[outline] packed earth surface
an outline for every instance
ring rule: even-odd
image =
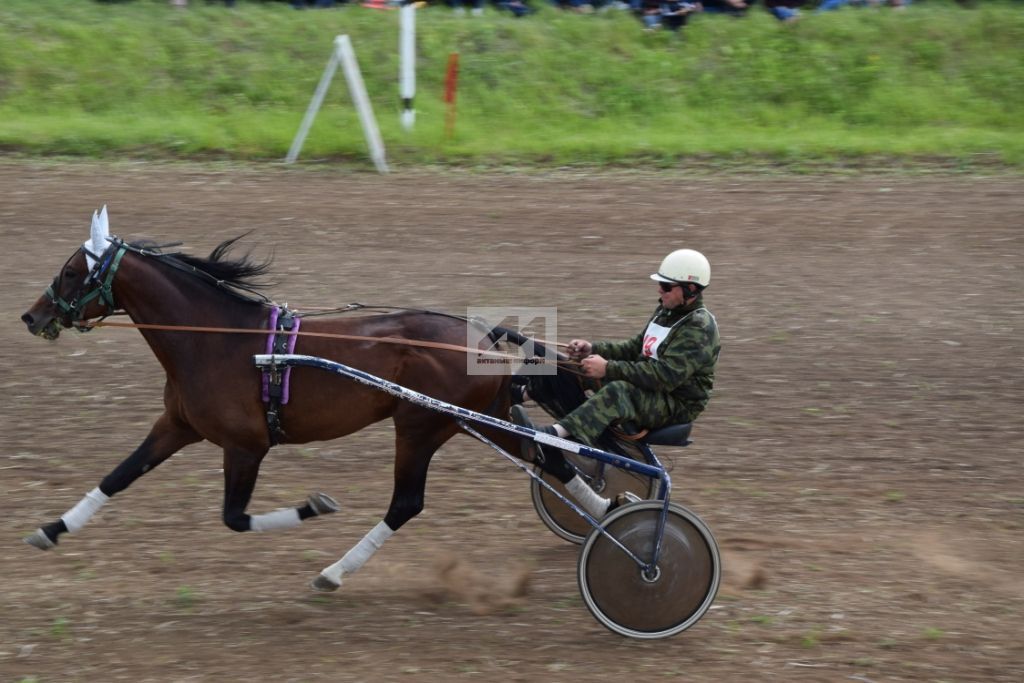
[[[538,172],[398,171],[387,177],[336,169],[9,162],[0,164],[3,389],[0,467],[0,681],[740,681],[1024,681],[1024,479],[1021,462],[1024,403],[1024,178],[954,174],[752,175],[670,172]],[[381,519],[390,498],[394,432],[387,421],[335,442],[276,447],[264,462],[250,512],[293,506],[320,490],[340,500],[342,511],[281,533],[234,533],[221,523],[222,454],[209,443],[188,447],[109,502],[83,530],[43,553],[20,539],[68,510],[141,442],[162,409],[163,371],[137,331],[107,328],[82,335],[68,330],[54,343],[30,336],[19,319],[88,234],[91,212],[108,204],[113,234],[184,244],[180,249],[204,257],[221,241],[248,232],[239,249],[274,259],[271,297],[301,311],[356,302],[439,309],[460,314],[475,306],[555,307],[558,338],[618,339],[640,332],[658,297],[648,276],[671,249],[688,246],[706,252],[714,268],[707,300],[724,340],[714,397],[694,428],[692,446],[658,451],[672,471],[673,498],[705,519],[721,546],[725,577],[715,604],[695,626],[669,639],[639,642],[612,633],[590,616],[576,582],[578,548],[551,534],[531,506],[528,477],[488,448],[462,435],[438,451],[429,474],[426,508],[335,594],[312,593],[307,584]]]

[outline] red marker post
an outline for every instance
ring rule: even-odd
[[[458,76],[459,60],[459,53],[451,53],[449,56],[446,75],[444,100],[447,106],[446,113],[445,135],[447,140],[452,137],[454,130],[456,114],[456,96]]]

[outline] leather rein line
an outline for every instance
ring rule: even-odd
[[[241,298],[266,304],[272,303],[266,296],[249,288],[233,283],[227,283],[192,265],[175,260],[173,256],[153,251],[159,247],[146,248],[129,244],[117,237],[108,238],[112,245],[102,254],[94,257],[97,262],[86,283],[98,282],[100,286],[69,303],[58,297],[53,285],[46,291],[54,303],[65,313],[70,312],[80,316],[86,309],[82,304],[98,296],[110,311],[97,320],[90,321],[75,317],[71,324],[83,333],[97,327],[131,328],[145,330],[232,334],[275,334],[279,336],[302,336],[364,342],[392,344],[444,350],[477,355],[519,360],[517,355],[471,348],[465,346],[420,340],[287,330],[268,331],[260,329],[169,325],[164,324],[107,322],[106,317],[119,314],[113,299],[112,288],[113,280],[124,253],[130,251],[146,256],[158,257],[163,263],[206,280],[215,286],[226,290]],[[361,304],[350,304],[343,308],[321,310],[308,315],[326,315],[370,308],[404,310],[419,310],[385,306],[368,306]],[[556,366],[579,365],[578,361],[556,360]],[[462,317],[431,311],[420,311],[471,321]],[[566,344],[536,340],[554,346],[568,346]],[[566,371],[583,374],[566,366]]]
[[[300,331],[277,331],[281,336],[299,336],[412,346],[511,359],[519,359],[519,357],[511,354],[489,351],[451,344],[393,337],[377,337],[320,332]],[[97,327],[106,327],[161,331],[236,334],[256,334],[264,337],[268,334],[268,330],[242,328],[170,325],[145,323],[126,323],[101,320],[93,322],[74,322],[75,326],[85,331]],[[557,360],[556,364],[578,365],[578,361],[564,360]],[[555,342],[554,345],[563,346],[567,345]]]

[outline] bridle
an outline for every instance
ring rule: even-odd
[[[78,250],[94,261],[94,266],[80,285],[67,300],[58,294],[62,287],[65,271],[69,263],[79,252],[73,253],[62,267],[52,283],[45,291],[51,302],[60,311],[62,316],[73,324],[84,319],[84,312],[91,302],[98,299],[106,308],[101,320],[115,312],[117,308],[112,291],[112,284],[122,259],[128,248],[124,241],[116,237],[112,237],[110,246],[99,256],[92,253],[83,245]],[[93,328],[86,326],[75,326],[83,333]]]

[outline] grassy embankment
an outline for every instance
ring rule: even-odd
[[[285,154],[326,62],[334,35],[351,35],[392,162],[542,163],[671,163],[690,157],[794,163],[871,159],[926,160],[1024,166],[1024,7],[996,1],[968,11],[941,0],[929,0],[904,11],[851,9],[806,17],[795,25],[780,24],[759,8],[744,20],[698,15],[682,35],[643,33],[635,20],[621,11],[583,17],[547,9],[520,21],[490,10],[483,18],[457,17],[442,6],[419,12],[417,124],[410,134],[399,127],[397,35],[398,14],[359,8],[297,12],[284,3],[240,2],[234,10],[194,0],[186,10],[172,8],[163,0],[104,5],[90,0],[4,0],[0,5],[0,149],[13,153],[162,158],[279,159]],[[351,158],[365,164],[365,143],[340,71],[301,158]],[[448,54],[457,50],[461,56],[456,133],[451,140],[444,137],[443,85]]]

